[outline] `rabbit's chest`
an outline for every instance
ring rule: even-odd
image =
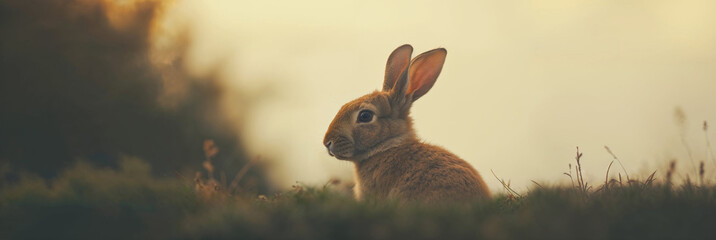
[[[394,166],[367,166],[362,169],[357,169],[354,190],[356,197],[361,198],[367,196],[371,196],[379,198],[384,198],[389,197],[390,193],[394,191],[395,188],[399,186],[405,175],[405,169],[401,169]]]

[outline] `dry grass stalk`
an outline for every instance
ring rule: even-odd
[[[697,167],[695,162],[691,148],[686,140],[686,130],[687,126],[686,125],[687,119],[686,115],[683,110],[679,107],[676,107],[674,113],[674,118],[677,125],[679,126],[680,130],[680,136],[682,145],[686,151],[694,171],[694,173],[698,173]]]
[[[202,163],[202,166],[207,173],[207,177],[205,179],[200,171],[196,172],[194,179],[195,190],[201,198],[207,201],[218,200],[227,198],[238,191],[239,187],[239,182],[247,173],[250,168],[260,157],[255,158],[250,161],[239,170],[229,185],[227,182],[226,174],[222,172],[219,177],[221,181],[217,181],[214,177],[214,173],[215,169],[212,163],[213,158],[219,153],[219,149],[213,140],[208,139],[204,141],[203,146],[204,153],[206,158]],[[180,173],[174,173],[181,179],[185,179]]]
[[[669,167],[666,174],[666,181],[667,185],[671,185],[673,176],[674,172],[675,174],[676,166],[676,161],[674,160],[672,160],[669,165]]]
[[[602,188],[608,189],[609,187],[609,182],[608,180],[609,176],[609,172],[611,167],[614,162],[615,161],[611,161],[606,172],[605,176],[605,180],[604,187]]]
[[[247,174],[249,169],[254,165],[254,163],[259,161],[260,160],[260,156],[256,156],[258,157],[252,159],[239,170],[235,176],[231,183],[227,188],[230,193],[234,193],[234,192],[238,191],[239,185],[239,181]]]
[[[645,181],[642,187],[642,189],[645,189],[652,184],[655,180],[655,175],[656,171],[654,171]]]
[[[508,181],[507,183],[502,179],[501,179],[495,174],[493,170],[491,170],[492,173],[498,181],[502,184],[503,188],[507,191],[508,195],[508,197],[513,198],[516,196],[519,198],[522,198],[522,196],[513,189],[510,187],[510,183]]]
[[[627,178],[627,181],[631,181],[630,180],[628,173],[628,172],[623,165],[619,159],[608,146],[605,145],[604,147],[607,152],[612,156],[614,160],[616,160],[621,167]]]
[[[577,182],[579,188],[582,193],[586,194],[591,187],[587,185],[589,184],[584,180],[583,176],[581,164],[581,160],[583,153],[579,152],[579,148],[577,147],[575,159],[576,159],[577,165],[575,166]]]
[[[704,176],[705,172],[704,165],[705,165],[703,161],[701,161],[699,165],[699,180],[701,185],[703,186],[704,184]]]
[[[329,179],[323,186],[324,189],[328,187],[329,186],[336,186],[340,185],[341,181],[340,179],[333,177]]]
[[[537,182],[533,180],[529,180],[532,182],[540,188],[542,189],[546,189],[546,188],[542,186],[542,185]]]
[[[712,147],[711,148],[710,138],[708,134],[708,123],[709,122],[705,121],[703,123],[703,128],[702,128],[704,133],[706,145],[707,147],[707,158],[711,159],[714,164],[716,164],[716,158],[714,155]]]
[[[214,175],[214,167],[211,161],[214,156],[218,155],[219,149],[215,144],[215,142],[211,139],[206,139],[203,143],[203,150],[205,155],[205,159],[202,163],[202,167],[206,170],[207,174],[207,180],[205,181],[203,180],[201,172],[196,172],[194,180],[196,192],[205,200],[209,200],[213,199],[218,195],[221,188],[219,182],[215,180]]]
[[[584,153],[580,153],[578,147],[576,147],[576,154],[575,158],[577,163],[575,166],[575,172],[573,176],[572,171],[572,166],[573,165],[569,164],[569,173],[565,172],[563,174],[569,177],[572,182],[572,187],[578,189],[578,191],[584,194],[585,196],[592,187],[588,185],[588,183],[584,180],[582,172],[581,163],[581,159]],[[575,181],[574,180],[576,177],[576,187],[575,185]]]
[[[708,132],[708,122],[706,121],[704,121],[702,131],[703,129],[706,145],[706,152],[707,150],[706,158],[711,160],[713,163],[715,167],[716,165],[716,158],[714,155],[713,148],[711,147],[710,138]]]
[[[572,176],[572,166],[570,162],[568,165],[569,169],[569,173],[565,172],[563,174],[569,177],[571,181],[572,187],[573,188],[575,188],[574,180]]]

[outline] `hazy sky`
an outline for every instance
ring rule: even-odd
[[[584,152],[583,165],[587,180],[602,181],[611,157],[602,147],[608,144],[632,175],[654,170],[673,158],[680,159],[680,170],[693,169],[680,138],[680,127],[674,122],[674,109],[679,105],[686,114],[686,140],[697,161],[707,159],[702,122],[707,119],[716,125],[716,11],[716,1],[548,1],[226,1],[179,1],[168,11],[164,34],[172,34],[172,26],[189,24],[194,39],[186,61],[197,75],[204,74],[219,62],[225,66],[222,77],[231,87],[267,95],[251,109],[242,112],[247,129],[242,133],[251,152],[271,160],[271,176],[278,185],[287,187],[294,182],[323,183],[331,177],[352,178],[352,164],[329,157],[321,143],[326,128],[342,104],[381,87],[386,57],[396,47],[405,43],[413,44],[417,53],[444,46],[448,51],[446,63],[435,87],[415,104],[412,111],[418,135],[427,142],[443,146],[471,163],[496,192],[500,186],[489,170],[493,170],[502,178],[509,179],[519,192],[532,186],[530,180],[551,184],[569,179],[562,174],[574,160],[576,145]],[[707,166],[713,168],[716,161],[708,159]],[[710,138],[716,141],[716,134],[710,130]]]

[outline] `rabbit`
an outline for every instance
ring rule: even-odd
[[[399,201],[442,202],[467,202],[491,197],[490,192],[480,175],[471,165],[452,153],[440,147],[422,142],[416,135],[409,112],[413,103],[429,91],[436,81],[442,69],[447,52],[444,48],[438,48],[423,53],[411,60],[412,46],[405,44],[394,50],[390,55],[387,62],[382,91],[375,91],[343,105],[329,126],[323,141],[329,155],[341,160],[352,161],[355,166],[355,181],[354,192],[356,200],[373,199],[395,199]]]

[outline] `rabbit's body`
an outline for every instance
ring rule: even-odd
[[[428,202],[459,201],[466,201],[489,197],[489,191],[477,171],[466,162],[455,155],[437,146],[423,143],[416,139],[407,139],[406,141],[387,150],[376,154],[355,164],[356,184],[354,191],[357,199],[369,198],[388,199],[395,199],[411,201],[416,200]]]
[[[340,159],[354,162],[356,179],[355,193],[357,198],[397,199],[403,201],[443,202],[448,201],[465,201],[488,198],[491,194],[477,171],[466,162],[443,148],[421,142],[416,136],[409,113],[412,103],[426,93],[434,84],[442,68],[446,54],[445,49],[436,49],[423,53],[410,61],[412,49],[411,45],[404,45],[394,50],[387,62],[383,91],[376,91],[345,104],[340,110],[329,127],[323,142],[330,155]]]

